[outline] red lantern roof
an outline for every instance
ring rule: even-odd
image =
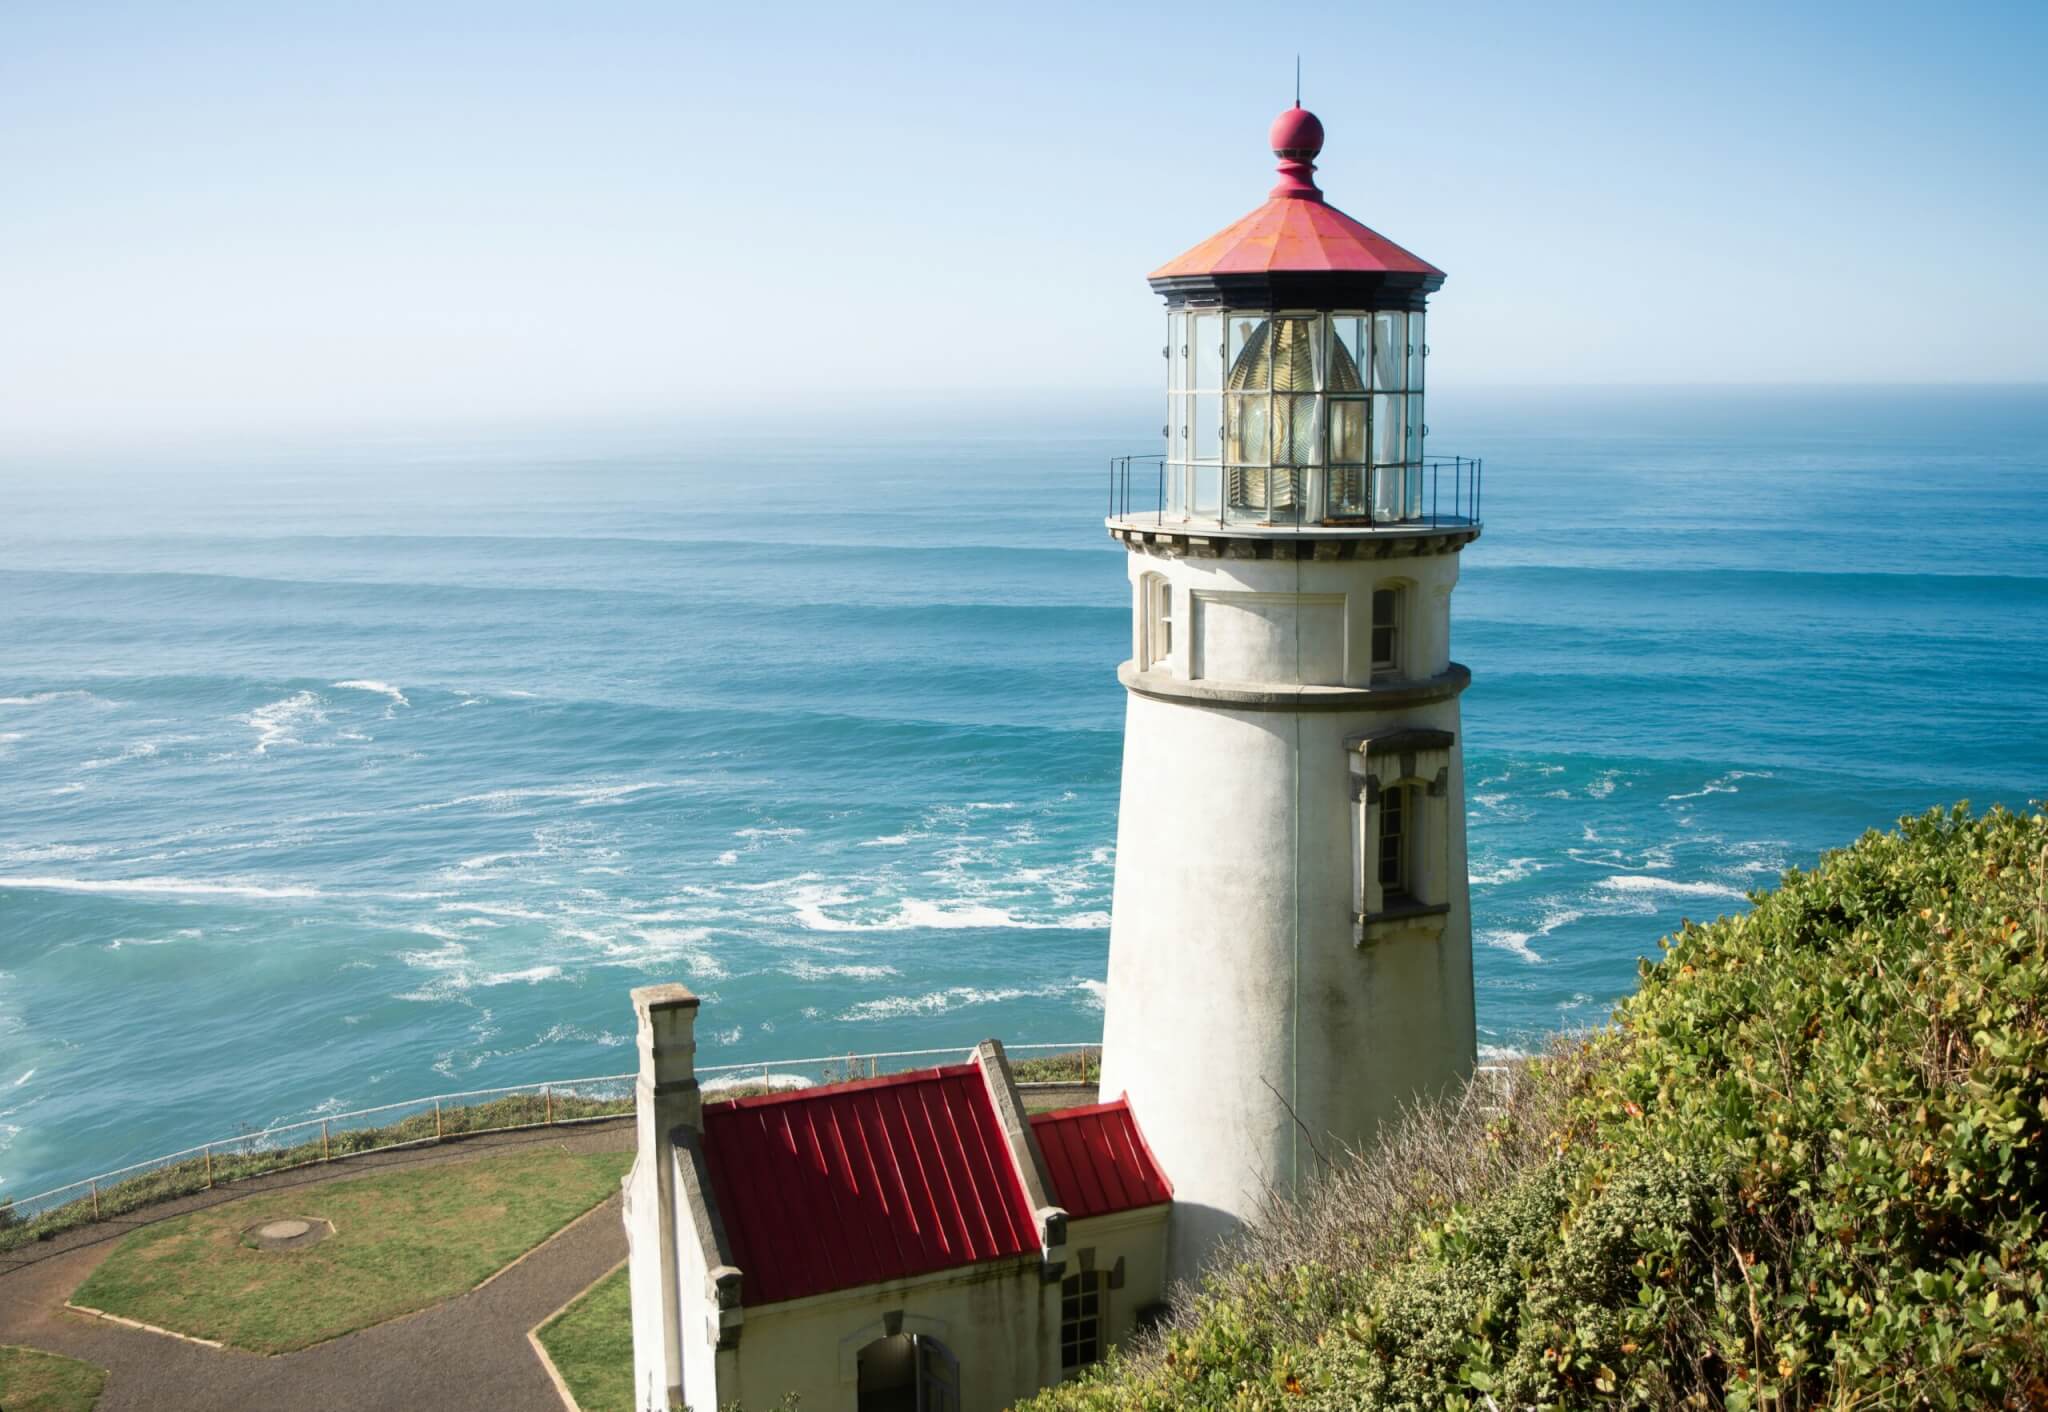
[[[1269,135],[1282,175],[1265,204],[1150,274],[1149,282],[1167,296],[1216,293],[1235,304],[1247,293],[1256,298],[1278,283],[1290,300],[1326,291],[1339,303],[1358,296],[1361,290],[1424,294],[1442,285],[1444,272],[1330,205],[1313,182],[1314,158],[1322,150],[1323,128],[1316,116],[1297,105],[1277,118]]]

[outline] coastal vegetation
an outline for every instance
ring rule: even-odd
[[[72,1295],[72,1303],[263,1354],[291,1351],[437,1303],[476,1285],[618,1191],[631,1152],[573,1153],[549,1143],[502,1156],[388,1171],[309,1187],[263,1193],[147,1225],[130,1232]],[[334,1232],[317,1243],[286,1251],[257,1248],[247,1234],[268,1221],[324,1219]]]
[[[107,1371],[76,1359],[18,1346],[0,1346],[0,1407],[9,1412],[90,1412],[107,1380]]]
[[[1335,1162],[1312,1189],[1248,1233],[1154,1338],[1028,1404],[1037,1412],[1161,1409],[1715,1407],[1734,1409],[2040,1407],[2048,1400],[2048,816],[1994,811],[1974,819],[1962,807],[1905,820],[1786,876],[1746,913],[1679,929],[1605,1028],[1525,1065],[1498,1104],[1480,1094],[1415,1112],[1375,1152]]]

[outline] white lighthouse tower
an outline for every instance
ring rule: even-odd
[[[1424,454],[1425,303],[1444,273],[1325,203],[1311,176],[1324,131],[1300,106],[1281,114],[1270,134],[1283,177],[1264,205],[1148,277],[1167,304],[1167,451],[1116,465],[1109,531],[1127,547],[1133,609],[1133,655],[1118,671],[1128,694],[1103,1062],[1103,1092],[1127,1092],[1163,1167],[1174,1175],[1171,1275],[1191,1277],[1221,1237],[1347,1146],[1365,1144],[1402,1105],[1467,1077],[1475,1046],[1459,698],[1471,674],[1450,658],[1450,605],[1462,548],[1479,536],[1479,465]]]

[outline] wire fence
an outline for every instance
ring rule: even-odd
[[[621,1118],[634,1112],[635,1072],[440,1094],[263,1127],[158,1156],[23,1197],[0,1196],[0,1252],[165,1200],[268,1174],[483,1134],[579,1125]],[[955,1047],[698,1066],[697,1071],[706,1100],[809,1087],[954,1062],[973,1052]],[[1029,1055],[1012,1064],[1020,1084],[1091,1082],[1099,1070],[1099,1046],[1093,1043],[1006,1045],[1009,1055]]]

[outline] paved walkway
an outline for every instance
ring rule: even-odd
[[[562,1402],[525,1338],[528,1331],[617,1263],[627,1253],[617,1194],[483,1287],[436,1306],[295,1353],[272,1357],[212,1348],[128,1328],[62,1308],[65,1300],[129,1229],[262,1191],[316,1185],[380,1168],[467,1161],[517,1148],[551,1143],[575,1151],[629,1150],[635,1138],[629,1117],[576,1128],[481,1136],[436,1147],[369,1155],[336,1164],[269,1176],[157,1206],[0,1257],[0,1341],[69,1355],[108,1369],[111,1375],[95,1412],[223,1412],[268,1408],[361,1409],[365,1412],[561,1412]]]

